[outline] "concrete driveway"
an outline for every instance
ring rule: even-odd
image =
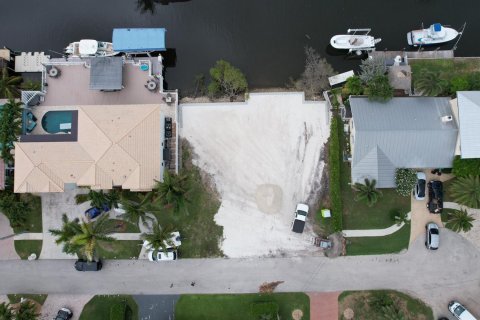
[[[198,166],[212,176],[222,200],[222,204],[215,218],[216,222],[224,228],[223,252],[230,257],[238,257],[272,255],[299,255],[304,250],[316,250],[311,244],[312,231],[309,227],[303,234],[292,233],[290,229],[294,216],[295,205],[299,202],[315,203],[313,196],[317,194],[324,164],[321,159],[323,146],[329,136],[328,123],[328,110],[325,102],[304,102],[302,93],[272,93],[252,93],[247,103],[186,104],[181,106],[181,136],[187,139],[193,147],[194,153],[198,156],[195,161]]]
[[[10,225],[8,218],[2,213],[0,213],[0,260],[21,259],[16,252],[14,245],[14,238],[12,235],[14,234],[13,230]]]
[[[186,259],[160,265],[141,260],[106,261],[101,272],[75,272],[72,260],[40,260],[34,261],[12,260],[0,262],[0,278],[2,282],[0,294],[28,292],[32,293],[79,294],[171,294],[194,293],[239,293],[258,292],[258,287],[264,282],[285,280],[276,290],[281,291],[317,292],[330,291],[357,290],[386,288],[405,291],[418,297],[430,304],[437,315],[447,313],[447,303],[454,298],[468,305],[474,314],[480,315],[480,305],[477,300],[480,295],[480,255],[475,246],[461,236],[448,230],[442,230],[439,251],[426,251],[421,239],[412,244],[408,252],[400,255],[341,257],[333,259],[318,257],[219,259]],[[191,281],[195,281],[195,286],[191,286]]]
[[[42,307],[41,312],[41,320],[49,320],[53,319],[57,314],[58,310],[63,307],[70,309],[73,313],[72,320],[78,320],[84,307],[93,296],[94,295],[88,294],[75,295],[71,294],[49,294]]]

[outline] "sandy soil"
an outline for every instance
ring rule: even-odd
[[[181,106],[181,135],[190,142],[197,156],[194,163],[212,176],[222,199],[222,204],[215,218],[217,223],[224,227],[223,252],[230,257],[239,257],[269,255],[294,255],[316,250],[310,242],[313,234],[308,224],[303,234],[295,234],[290,230],[293,219],[293,213],[297,202],[306,202],[312,205],[315,201],[313,195],[317,193],[324,164],[320,159],[322,148],[328,137],[328,111],[324,102],[304,102],[302,93],[256,93],[251,95],[248,103],[188,104]]]

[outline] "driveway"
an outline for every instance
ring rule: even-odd
[[[10,225],[8,218],[2,213],[0,213],[0,260],[21,259],[16,252],[14,245],[14,238],[12,235],[14,234],[13,230]]]
[[[439,251],[427,251],[424,247],[422,238],[415,242],[405,254],[372,256],[342,257],[331,259],[323,257],[259,258],[229,259],[185,259],[159,266],[143,260],[106,261],[101,272],[75,272],[72,260],[40,260],[34,261],[12,260],[0,262],[0,278],[2,282],[0,294],[29,292],[34,293],[67,294],[169,294],[196,293],[256,293],[261,283],[281,280],[285,282],[278,287],[276,291],[321,292],[388,288],[407,292],[422,299],[432,306],[437,315],[445,313],[448,302],[453,299],[458,299],[471,308],[473,313],[480,315],[480,305],[477,300],[480,295],[480,253],[470,242],[459,235],[448,230],[442,230]],[[195,286],[191,286],[191,281],[195,281]]]
[[[136,302],[138,306],[139,314],[139,320],[171,320],[175,319],[175,306],[177,302],[180,297],[179,295],[134,295],[133,297]]]
[[[329,136],[328,123],[328,110],[325,102],[304,102],[302,93],[252,93],[247,103],[185,104],[181,106],[181,136],[187,139],[193,147],[193,151],[197,156],[194,162],[212,177],[223,202],[214,220],[224,228],[223,252],[230,257],[237,257],[271,255],[298,255],[304,250],[316,250],[311,244],[312,231],[310,227],[302,234],[292,233],[290,229],[293,220],[295,207],[298,202],[315,203],[314,195],[318,193],[324,163],[321,159],[323,146]]]
[[[93,296],[92,294],[79,294],[75,295],[71,294],[49,294],[42,307],[41,312],[41,320],[50,320],[54,318],[60,308],[65,307],[69,309],[73,312],[73,316],[72,320],[78,320],[84,307]]]

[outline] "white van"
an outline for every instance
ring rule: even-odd
[[[458,302],[456,301],[451,301],[448,306],[449,310],[457,319],[464,320],[477,320],[465,307]]]

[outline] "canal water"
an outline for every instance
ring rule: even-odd
[[[167,31],[167,47],[176,53],[176,64],[165,71],[169,88],[179,88],[185,93],[192,89],[196,74],[206,74],[217,59],[226,59],[244,71],[251,87],[259,88],[284,86],[291,77],[296,78],[302,72],[304,61],[303,48],[310,45],[325,56],[339,73],[358,66],[358,59],[349,59],[327,49],[330,36],[346,32],[348,28],[372,28],[371,34],[383,39],[376,49],[400,50],[407,48],[406,33],[411,30],[420,27],[423,21],[425,26],[438,22],[457,28],[467,21],[467,28],[456,52],[456,56],[469,56],[480,55],[480,46],[478,42],[480,1],[476,0],[363,0],[156,0],[164,3],[153,4],[153,13],[148,10],[144,12],[137,7],[137,0],[86,0],[76,1],[54,0],[19,0],[5,2],[0,9],[0,44],[19,51],[60,51],[70,42],[87,38],[110,41],[113,27],[165,27]],[[452,43],[443,47],[449,49],[453,47]]]

